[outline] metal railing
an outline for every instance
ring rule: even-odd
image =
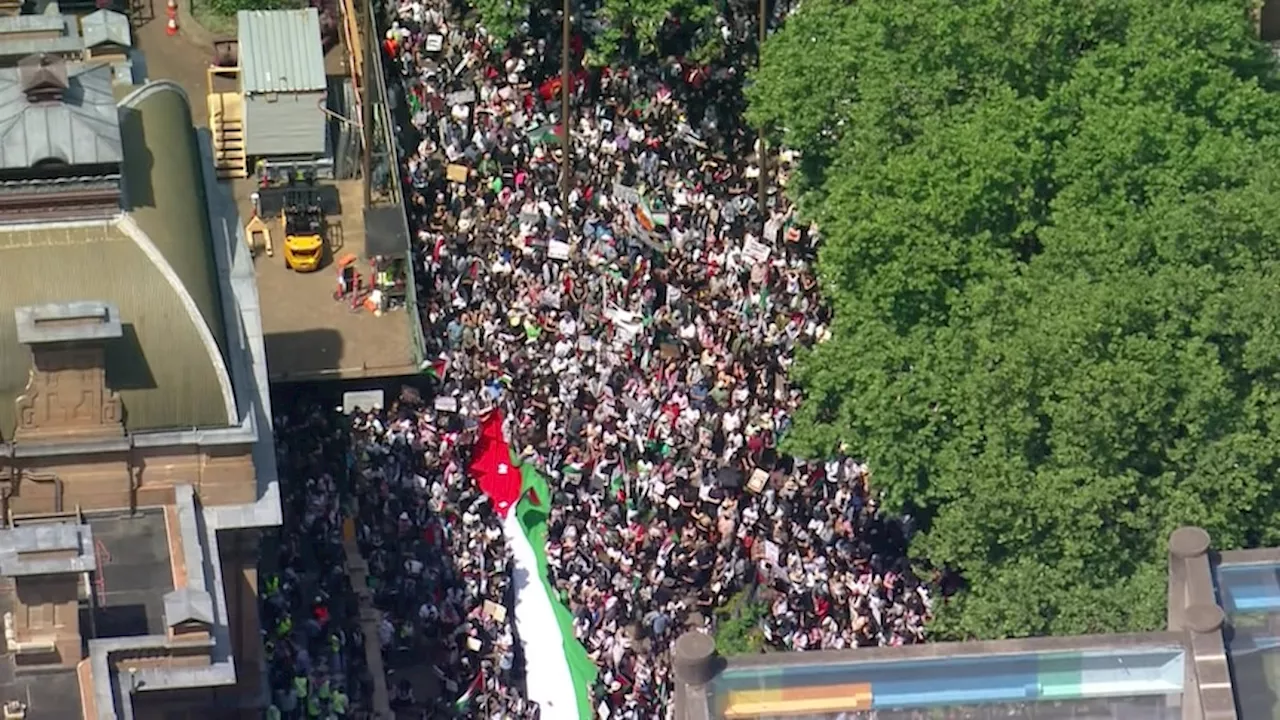
[[[376,0],[365,0],[361,4],[363,33],[365,38],[363,70],[366,80],[363,96],[365,106],[363,116],[366,122],[366,139],[372,171],[368,182],[375,183],[383,176],[383,194],[399,207],[404,234],[412,245],[414,238],[408,219],[403,182],[404,161],[396,131],[396,126],[392,113],[380,41],[385,31],[379,29],[385,19]],[[411,354],[415,367],[421,369],[426,353],[425,339],[418,306],[416,270],[411,246],[406,259],[406,315],[410,326]]]

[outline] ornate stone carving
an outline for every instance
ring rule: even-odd
[[[118,394],[107,388],[103,349],[95,347],[37,347],[33,348],[33,365],[25,392],[15,401],[18,419],[15,440],[61,439],[83,437],[115,437],[124,435],[122,404]]]

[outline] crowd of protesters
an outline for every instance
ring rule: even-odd
[[[574,631],[600,669],[593,697],[602,718],[665,718],[671,707],[670,644],[686,629],[713,631],[718,609],[744,592],[767,608],[759,629],[765,644],[784,651],[919,643],[931,608],[927,585],[912,575],[903,556],[911,523],[881,515],[867,468],[845,451],[820,463],[792,459],[775,448],[802,396],[787,379],[797,349],[826,339],[831,321],[811,266],[820,239],[816,229],[799,222],[781,191],[791,167],[785,152],[769,162],[765,203],[754,193],[762,172],[753,135],[740,122],[742,65],[754,55],[754,12],[729,1],[717,25],[729,62],[702,67],[681,59],[691,30],[669,18],[649,60],[573,73],[569,189],[565,203],[560,182],[559,58],[557,17],[539,10],[503,45],[439,0],[392,0],[384,56],[411,115],[402,127],[421,316],[438,382],[426,403],[410,391],[386,407],[339,418],[316,407],[277,421],[286,521],[276,572],[265,579],[263,614],[275,713],[284,718],[342,717],[369,702],[363,642],[381,645],[394,706],[423,716],[539,717],[525,693],[522,653],[512,615],[510,560],[498,515],[465,473],[478,419],[490,407],[504,409],[514,449],[548,476],[553,489],[547,551],[551,581],[574,616]],[[350,517],[382,620],[377,637],[363,638],[343,568],[343,524]],[[592,41],[581,29],[570,43],[576,69]]]
[[[343,718],[368,706],[370,682],[354,598],[346,575],[342,530],[344,516],[342,504],[348,479],[348,446],[342,426],[332,422],[332,415],[313,405],[299,404],[275,419],[278,465],[282,476],[291,480],[283,484],[282,511],[287,532],[278,535],[276,552],[265,551],[266,573],[261,582],[261,617],[271,693],[268,720],[287,720]]]
[[[797,348],[826,339],[830,322],[811,265],[819,239],[817,229],[800,223],[780,191],[791,169],[785,153],[770,162],[768,194],[763,207],[754,193],[761,173],[754,135],[740,123],[742,63],[754,55],[754,10],[730,4],[718,24],[728,63],[701,67],[679,58],[689,30],[672,17],[659,33],[657,60],[573,73],[571,130],[572,185],[565,205],[560,187],[559,88],[558,18],[536,11],[512,41],[500,45],[475,23],[457,21],[449,6],[425,0],[400,0],[383,46],[388,60],[402,78],[411,127],[403,127],[422,319],[444,395],[469,418],[494,405],[507,409],[514,448],[548,475],[555,489],[549,526],[550,573],[575,617],[575,631],[601,669],[594,698],[612,718],[662,718],[670,706],[669,643],[687,628],[710,628],[717,607],[748,587],[769,604],[762,628],[766,643],[780,649],[843,648],[920,642],[931,597],[902,556],[911,527],[880,515],[865,466],[846,456],[809,464],[779,454],[775,447],[801,397],[786,378]],[[590,40],[576,32],[570,48],[578,69]]]
[[[261,591],[261,614],[272,700],[266,717],[279,720],[340,719],[372,710],[372,684],[363,643],[378,642],[383,658],[390,704],[400,717],[440,718],[460,714],[509,720],[538,720],[539,708],[524,697],[522,660],[510,615],[510,561],[496,514],[465,475],[470,428],[455,417],[436,424],[433,413],[408,392],[389,407],[343,415],[311,403],[297,403],[275,420],[285,528]],[[375,637],[365,637],[359,624],[358,602],[348,576],[344,541],[349,530],[368,569],[368,585],[379,617]]]
[[[510,557],[496,512],[465,474],[473,425],[455,418],[439,418],[412,393],[403,394],[388,410],[356,413],[353,424],[356,471],[354,485],[356,535],[361,554],[367,561],[375,606],[382,612],[379,641],[391,672],[388,682],[396,709],[417,708],[425,718],[447,717],[451,711],[469,712],[481,717],[521,720],[538,718],[538,707],[523,697],[523,665],[510,613],[511,597]],[[417,667],[427,667],[432,676],[424,683],[395,677]],[[414,686],[434,688],[420,697],[414,693]]]

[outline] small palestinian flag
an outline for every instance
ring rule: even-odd
[[[466,690],[458,699],[454,705],[455,712],[462,712],[468,709],[483,686],[484,680],[484,674],[482,669]]]
[[[449,363],[447,355],[442,353],[438,358],[431,362],[426,369],[427,374],[434,377],[442,383],[445,379]]]

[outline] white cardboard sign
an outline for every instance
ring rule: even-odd
[[[350,414],[357,408],[366,411],[385,408],[385,395],[383,390],[349,391],[343,394],[343,414]]]

